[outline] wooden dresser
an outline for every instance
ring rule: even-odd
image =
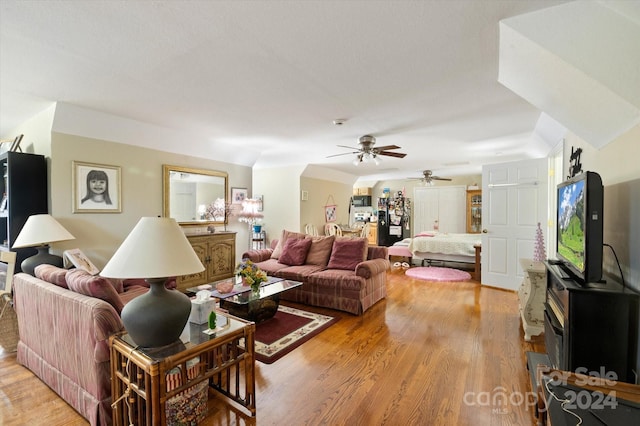
[[[233,276],[236,264],[235,254],[236,248],[236,232],[217,232],[212,234],[187,234],[187,237],[197,255],[205,267],[205,270],[200,273],[178,277],[177,282],[177,289],[184,292],[188,288],[228,278]]]

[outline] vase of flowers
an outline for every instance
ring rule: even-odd
[[[241,277],[243,285],[247,285],[251,286],[252,291],[259,292],[260,284],[268,280],[267,275],[264,271],[260,270],[255,263],[248,259],[243,259],[237,266],[235,272],[236,276]]]

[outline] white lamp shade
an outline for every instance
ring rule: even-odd
[[[58,221],[48,214],[39,214],[33,215],[28,218],[18,236],[14,242],[12,248],[32,247],[46,244],[54,242],[71,240],[76,238],[64,228]]]
[[[175,220],[171,218],[144,217],[140,220],[109,261],[100,274],[101,276],[113,278],[158,278],[180,276],[200,272],[205,269],[183,232]]]

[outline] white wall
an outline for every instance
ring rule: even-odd
[[[323,234],[326,222],[325,217],[325,207],[328,205],[335,205],[337,217],[335,223],[340,224],[349,224],[349,212],[350,202],[353,192],[353,187],[352,183],[337,182],[307,177],[301,178],[301,189],[307,191],[309,200],[301,202],[300,216],[302,228],[308,223],[316,225],[320,234]]]
[[[114,142],[58,133],[51,133],[51,157],[49,185],[51,194],[50,213],[77,238],[72,241],[53,244],[52,252],[60,254],[63,250],[71,248],[81,248],[94,262],[99,268],[103,267],[141,217],[146,216],[161,216],[163,203],[162,186],[162,165],[166,164],[205,169],[224,171],[229,174],[229,186],[251,188],[251,169],[247,167],[148,149]],[[73,160],[121,167],[121,179],[122,213],[72,213],[72,164]],[[228,230],[238,232],[236,255],[237,259],[246,248],[248,239],[248,229],[232,216]]]
[[[304,168],[303,166],[290,166],[281,168],[261,169],[254,169],[253,174],[253,193],[249,192],[249,196],[263,195],[263,224],[268,240],[279,238],[283,229],[295,231],[300,230],[300,177]]]
[[[50,150],[51,130],[55,112],[55,105],[52,105],[19,126],[11,135],[7,136],[13,138],[21,134],[24,135],[20,145],[22,152],[32,153],[42,155],[46,157],[50,157],[51,149]]]

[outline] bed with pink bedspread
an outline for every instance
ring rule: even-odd
[[[480,268],[480,253],[481,239],[480,234],[448,233],[424,232],[411,238],[407,238],[394,244],[394,245],[388,248],[389,256],[395,256],[406,257],[420,260],[422,265],[426,262],[437,261],[444,262],[467,263],[474,264],[474,268],[478,277]]]

